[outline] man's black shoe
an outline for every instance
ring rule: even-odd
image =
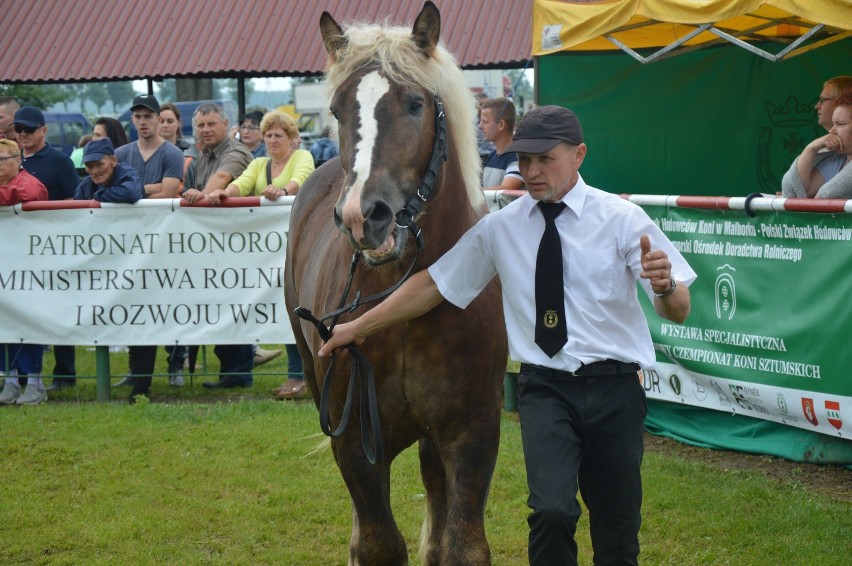
[[[210,389],[223,389],[244,387],[242,388],[250,387],[252,383],[246,383],[237,379],[226,377],[214,382],[203,382],[203,387]]]

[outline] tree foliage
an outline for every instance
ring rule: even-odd
[[[14,98],[19,102],[21,106],[33,106],[42,110],[46,110],[55,104],[62,102],[69,98],[69,94],[62,85],[22,85],[0,84],[0,96],[10,96]]]
[[[105,105],[109,98],[108,92],[104,83],[90,83],[86,85],[85,94],[87,99],[94,103],[98,110],[101,115],[103,106]]]
[[[113,112],[120,113],[126,107],[130,105],[136,94],[131,81],[106,82],[106,89],[113,108]]]
[[[158,81],[156,85],[157,89],[157,99],[162,103],[164,102],[177,101],[177,88],[176,79],[172,78],[167,78],[160,81]]]
[[[315,75],[313,76],[292,77],[292,84],[307,84],[320,83],[323,79],[323,75]]]
[[[238,92],[238,79],[234,78],[229,78],[227,79],[220,79],[214,80],[214,98],[230,99],[236,101]],[[247,101],[255,90],[254,83],[249,79],[245,79],[245,97]]]

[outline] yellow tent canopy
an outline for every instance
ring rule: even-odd
[[[771,61],[779,61],[829,43],[852,37],[852,0],[629,0],[573,2],[550,0],[534,0],[533,17],[532,54],[538,56],[563,51],[600,51],[621,49],[644,64],[680,52],[725,42],[733,43]],[[774,53],[765,49],[765,41],[779,46],[780,50]],[[651,55],[641,55],[635,50],[657,48]]]

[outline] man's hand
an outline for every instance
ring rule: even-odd
[[[395,291],[377,306],[369,310],[355,320],[335,326],[330,340],[322,345],[318,353],[320,357],[330,356],[337,349],[349,344],[361,345],[367,337],[383,329],[415,318],[427,312],[442,302],[443,298],[427,270],[422,270],[409,278]]]
[[[221,198],[228,196],[225,190],[221,189],[217,189],[208,194],[207,197],[211,204],[219,206],[221,203]]]
[[[356,331],[357,321],[339,324],[334,329],[332,335],[329,341],[324,343],[318,352],[319,357],[325,357],[329,356],[337,349],[352,343],[356,345],[360,345],[364,342],[364,338],[357,335]]]
[[[647,234],[643,234],[640,238],[641,259],[642,271],[640,277],[648,279],[654,292],[658,294],[668,291],[672,286],[671,264],[666,253],[660,250],[651,251],[651,245],[650,240]]]
[[[642,270],[640,277],[649,280],[652,289],[655,294],[666,294],[662,297],[654,297],[653,304],[656,313],[665,318],[679,324],[683,323],[690,311],[691,305],[689,289],[685,284],[672,288],[674,282],[671,271],[671,263],[666,253],[660,250],[651,250],[651,243],[647,234],[642,234],[640,238],[641,262]]]
[[[206,197],[204,193],[196,189],[192,188],[187,190],[182,196],[188,203],[192,204]]]

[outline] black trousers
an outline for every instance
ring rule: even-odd
[[[129,346],[129,367],[131,376],[132,390],[131,395],[143,394],[149,395],[154,371],[158,346]]]
[[[63,376],[54,378],[54,381],[67,383],[72,385],[76,384],[75,351],[75,346],[59,346],[53,345],[53,351],[55,362],[53,373],[56,376]]]
[[[253,381],[254,352],[251,343],[246,345],[216,345],[213,350],[220,362],[220,380],[228,380],[238,382],[244,386],[248,386],[252,385]]]
[[[519,410],[529,490],[529,561],[532,566],[577,565],[577,546],[574,536],[581,509],[577,496],[578,489],[589,511],[595,565],[636,565],[639,552],[638,533],[640,527],[642,492],[640,469],[644,449],[643,428],[647,407],[645,393],[634,370],[619,373],[577,376],[523,364],[518,378]]]

